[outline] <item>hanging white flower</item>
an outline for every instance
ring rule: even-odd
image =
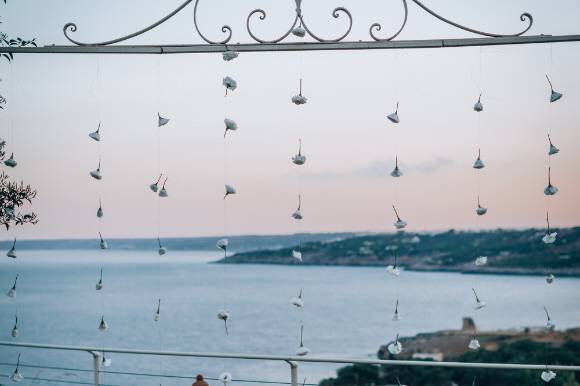
[[[100,249],[104,250],[108,249],[108,244],[102,237],[101,233],[99,231],[100,241]]]
[[[309,354],[311,350],[304,346],[303,341],[303,325],[301,325],[300,341],[300,345],[296,353],[297,356],[305,356]]]
[[[292,218],[299,220],[303,219],[303,216],[301,210],[301,195],[299,195],[299,199],[298,206],[295,212],[292,213]]]
[[[389,174],[393,177],[401,177],[403,174],[400,170],[398,166],[398,156],[396,156],[396,164],[394,170]]]
[[[222,53],[222,57],[224,61],[231,61],[235,59],[239,56],[239,54],[238,52],[227,49]]]
[[[224,323],[226,335],[229,335],[227,322],[231,315],[229,311],[225,310],[220,310],[217,315],[218,319],[224,321]]]
[[[392,113],[387,116],[387,117],[390,121],[394,123],[398,123],[400,122],[398,114],[399,101],[398,103],[397,101],[396,108],[395,112]]]
[[[16,295],[16,287],[17,281],[19,277],[19,275],[17,274],[14,281],[13,285],[7,293],[6,295],[11,298],[14,298]]]
[[[105,322],[103,315],[99,325],[99,330],[102,331],[102,332],[107,330],[108,329],[108,325],[106,321]]]
[[[231,185],[226,184],[225,186],[225,190],[226,192],[223,198],[225,199],[228,195],[236,194],[237,192],[235,188]]]
[[[399,302],[399,301],[397,298],[395,310],[393,314],[392,320],[396,322],[400,320],[400,316],[398,308]]]
[[[294,95],[291,99],[292,103],[296,104],[297,105],[302,105],[307,103],[307,99],[306,97],[302,95],[302,79],[300,79],[299,93],[298,95]]]
[[[299,149],[298,154],[294,155],[292,158],[293,163],[297,165],[303,165],[306,161],[306,156],[302,155],[301,151],[302,149],[302,143],[300,138],[299,141]]]
[[[554,195],[558,192],[558,188],[552,185],[551,182],[551,167],[549,167],[549,171],[548,176],[549,178],[548,185],[544,190],[544,194],[550,196],[550,195]]]
[[[552,103],[555,102],[561,99],[563,95],[562,93],[555,91],[553,87],[550,79],[546,73],[546,77],[549,83],[551,91],[549,100],[551,104]]]
[[[397,220],[394,224],[395,228],[398,230],[404,229],[407,225],[407,222],[403,221],[399,216],[397,211],[394,205],[392,206],[396,216]]]
[[[102,208],[101,199],[99,199],[99,207],[96,214],[98,219],[103,217],[104,213]]]
[[[399,340],[399,335],[397,334],[395,341],[388,344],[387,347],[388,352],[393,355],[397,355],[399,354],[403,351],[403,347],[400,341]]]
[[[292,257],[298,261],[301,262],[303,261],[302,253],[299,245],[298,249],[293,249],[292,252]]]
[[[97,130],[93,132],[89,133],[89,137],[94,140],[98,142],[101,140],[100,131],[101,123],[100,121]]]
[[[90,172],[90,176],[98,180],[100,180],[102,179],[101,170],[100,172],[101,161],[99,160],[98,168],[95,170]]]
[[[220,374],[218,378],[224,385],[225,386],[232,381],[232,375],[228,372],[224,372]]]
[[[23,380],[25,378],[24,377],[19,370],[20,357],[20,353],[19,352],[18,357],[16,367],[13,373],[11,374],[10,379],[13,382],[19,382]]]
[[[298,297],[293,297],[291,300],[291,304],[297,307],[298,308],[303,308],[304,304],[303,305],[302,294],[302,290],[301,288]]]
[[[395,276],[399,276],[400,274],[400,270],[398,267],[397,263],[397,259],[398,257],[396,252],[395,251],[394,262],[392,265],[388,265],[386,268],[387,272],[392,275]]]
[[[165,118],[160,115],[160,113],[158,113],[158,127],[161,127],[167,124],[170,120],[169,118]]]
[[[481,152],[479,148],[478,152],[478,156],[475,162],[474,163],[473,168],[477,169],[481,169],[485,167],[485,166],[482,160],[481,159]]]
[[[477,256],[475,260],[475,265],[478,266],[483,266],[487,264],[488,258],[487,256]]]
[[[112,360],[111,358],[106,356],[104,352],[103,353],[101,365],[104,367],[110,367],[112,364]]]
[[[485,307],[486,305],[486,303],[485,302],[480,300],[476,291],[473,287],[472,289],[473,293],[474,293],[476,302],[475,309],[475,310],[479,310]]]
[[[395,265],[388,265],[386,269],[387,269],[387,272],[394,276],[399,276],[400,274],[400,269]]]
[[[478,195],[477,204],[476,212],[478,216],[480,216],[485,215],[487,212],[487,208],[483,207],[480,204],[480,200]]]
[[[12,152],[10,158],[4,161],[4,164],[9,167],[13,167],[17,166],[17,163],[15,159],[14,160],[14,155]]]
[[[6,256],[14,259],[17,258],[16,249],[15,250],[16,241],[16,237],[13,242],[13,244],[9,251],[7,252]]]
[[[224,119],[225,127],[224,138],[229,130],[234,131],[235,131],[238,129],[238,125],[237,124],[234,120],[227,118]]]
[[[158,179],[155,183],[149,185],[150,190],[151,190],[156,193],[158,190],[158,183],[160,182],[160,178],[161,180],[163,174],[161,174]]]
[[[158,304],[154,317],[154,321],[156,322],[160,320],[160,305],[161,299],[158,299]]]
[[[168,179],[168,177],[166,177],[162,186],[161,190],[159,190],[158,196],[162,198],[164,198],[168,197],[168,193],[165,187],[166,183]]]
[[[546,244],[551,244],[555,242],[557,237],[557,232],[552,232],[550,233],[546,233],[542,238],[542,242]]]
[[[300,25],[292,29],[292,34],[297,37],[303,38],[305,36],[306,32],[304,28],[303,29],[302,24],[298,24]]]
[[[95,287],[97,291],[102,290],[103,286],[103,271],[101,267],[99,279],[95,286]]]
[[[547,383],[556,378],[556,374],[554,371],[550,370],[547,369],[541,373],[541,379],[545,382]]]
[[[555,329],[555,325],[552,320],[548,311],[546,307],[544,305],[544,309],[546,316],[546,328],[548,331],[552,331]]]
[[[19,317],[15,316],[15,323],[11,332],[11,336],[14,338],[16,338],[19,334],[18,322],[18,318]]]
[[[481,92],[477,101],[474,105],[473,108],[476,112],[480,112],[483,111],[483,106],[481,102],[481,97],[482,95]]]
[[[167,253],[167,251],[166,247],[162,246],[162,245],[159,238],[158,239],[158,253],[159,255],[163,255]]]
[[[468,345],[468,348],[472,350],[477,350],[480,348],[480,344],[477,338],[474,336],[470,341]]]
[[[216,247],[221,250],[226,251],[229,245],[229,240],[226,238],[221,238],[223,239],[219,239],[216,243]]]
[[[223,80],[222,82],[226,89],[226,97],[228,92],[229,91],[234,91],[237,87],[237,83],[234,79],[229,76],[226,76]]]

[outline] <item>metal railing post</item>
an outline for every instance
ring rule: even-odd
[[[89,352],[93,357],[93,382],[94,386],[100,386],[100,369],[101,357],[98,352],[90,351]]]
[[[298,364],[295,362],[287,360],[286,362],[290,365],[291,375],[291,386],[298,386]]]

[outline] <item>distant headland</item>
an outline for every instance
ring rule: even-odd
[[[326,240],[306,242],[302,241],[301,248],[303,259],[301,263],[292,257],[292,250],[296,247],[271,248],[235,253],[219,261],[219,263],[236,264],[248,263],[255,264],[286,264],[356,266],[383,266],[394,264],[395,254],[398,256],[397,263],[402,269],[421,271],[442,271],[470,273],[517,274],[536,274],[541,275],[550,273],[562,276],[580,276],[580,227],[554,229],[558,234],[556,242],[552,244],[546,244],[541,241],[546,230],[531,229],[519,230],[500,229],[488,231],[457,231],[453,230],[437,233],[418,233],[404,232],[384,234],[359,234]],[[487,256],[487,264],[480,266],[474,265],[477,256]]]

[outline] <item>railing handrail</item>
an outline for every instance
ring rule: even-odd
[[[101,352],[124,354],[164,356],[233,359],[258,360],[292,362],[326,363],[343,364],[370,364],[396,366],[450,367],[455,368],[478,368],[524,370],[544,370],[548,366],[551,370],[574,371],[580,371],[580,365],[559,365],[533,364],[491,363],[469,362],[448,362],[408,360],[357,359],[309,356],[309,357],[274,355],[231,353],[189,352],[144,350],[140,349],[130,349],[78,346],[29,343],[23,343],[0,341],[0,346],[17,347],[39,349],[66,350],[70,351]]]

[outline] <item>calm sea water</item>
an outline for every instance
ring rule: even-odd
[[[20,251],[16,262],[4,257],[0,262],[0,286],[3,293],[9,289],[16,272],[20,273],[17,298],[0,297],[0,339],[9,341],[179,351],[197,351],[293,355],[299,344],[299,325],[304,322],[304,342],[314,356],[335,356],[351,358],[375,357],[378,346],[394,338],[398,331],[402,336],[443,329],[460,328],[462,316],[472,316],[481,330],[544,325],[545,319],[543,305],[547,305],[558,329],[580,326],[580,279],[560,278],[550,287],[539,277],[472,275],[404,272],[399,278],[390,277],[383,268],[275,266],[240,265],[230,266],[207,264],[220,256],[209,252],[171,252],[160,258],[156,253],[68,251]],[[234,379],[281,381],[289,381],[289,367],[285,363],[136,356],[112,354],[112,371],[177,374],[194,377],[198,372],[214,378],[224,371],[232,372]],[[0,347],[0,363],[13,363],[20,351],[23,363],[72,368],[91,369],[90,354]],[[102,383],[121,385],[190,385],[190,380],[130,376],[104,375]],[[66,371],[39,370],[24,367],[25,384],[45,384],[33,378],[57,378],[82,382],[91,380],[91,374]],[[337,366],[322,364],[301,364],[300,376],[314,382],[334,374]],[[230,336],[225,335],[223,323],[216,318],[216,312],[224,307],[231,311]],[[476,287],[481,298],[489,304],[484,310],[474,311],[471,287]],[[303,287],[305,308],[302,315],[289,301]],[[19,316],[20,336],[15,339],[10,336],[16,310]],[[396,298],[400,303],[401,321],[397,324],[391,320]],[[104,269],[104,289],[98,293],[95,288],[101,264]],[[153,321],[158,298],[162,298],[160,322]],[[102,314],[110,326],[105,333],[97,329]],[[14,368],[0,364],[0,374],[9,374]]]

